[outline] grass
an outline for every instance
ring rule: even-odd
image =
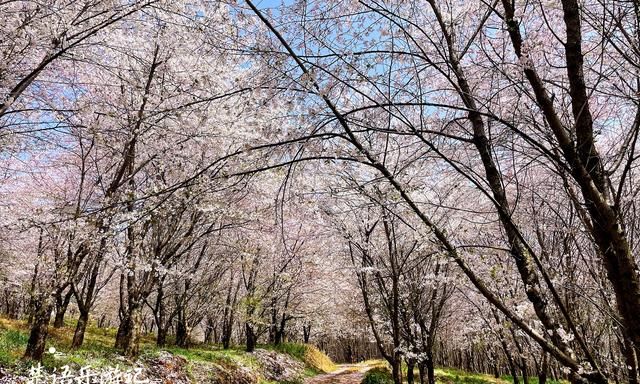
[[[549,384],[566,384],[569,382],[562,380],[554,380],[550,378],[547,378],[546,383]],[[537,376],[529,376],[528,379],[529,384],[538,384],[539,380]],[[504,375],[500,378],[507,382],[512,383],[513,383],[513,377],[510,375]],[[519,382],[522,383],[522,377],[519,377]]]
[[[52,347],[56,350],[55,354],[46,353],[41,364],[48,369],[59,368],[65,365],[75,368],[89,365],[96,368],[114,365],[115,360],[121,367],[133,364],[122,358],[113,347],[116,331],[112,329],[101,329],[89,325],[85,334],[85,343],[81,349],[71,352],[71,345],[74,329],[73,324],[68,323],[63,327],[58,329],[50,327],[47,342],[47,350]],[[0,318],[0,365],[7,366],[14,366],[19,368],[28,363],[20,360],[25,350],[29,335],[29,328],[26,321]],[[146,336],[141,340],[145,346],[149,345],[150,338]]]
[[[393,379],[391,373],[387,367],[376,366],[366,372],[362,381],[362,384],[393,384]]]
[[[122,357],[113,346],[117,329],[111,328],[99,328],[93,325],[88,326],[83,347],[73,352],[70,348],[75,325],[73,322],[66,322],[64,327],[57,329],[50,327],[47,342],[47,350],[52,347],[57,351],[53,354],[46,352],[42,362],[43,367],[49,370],[67,365],[75,370],[88,365],[97,369],[117,365],[124,369],[132,368],[135,363]],[[222,349],[219,345],[198,345],[188,349],[171,346],[160,348],[156,347],[154,334],[143,335],[140,342],[141,359],[153,359],[163,351],[185,358],[188,362],[186,368],[187,375],[208,373],[228,376],[240,370],[249,370],[256,376],[259,384],[283,384],[266,380],[260,376],[260,364],[254,355],[247,353],[241,348]],[[25,321],[0,318],[0,365],[22,373],[33,363],[20,360],[28,342],[29,328]],[[324,353],[310,345],[287,343],[277,346],[261,346],[290,356],[304,363],[305,367],[304,376],[314,376],[320,373],[333,371],[337,367]],[[227,377],[225,382],[235,382],[233,378]]]
[[[20,358],[22,351],[28,340],[28,336],[24,333],[14,329],[10,329],[0,333],[0,365],[10,365]]]
[[[235,348],[225,350],[213,345],[200,345],[193,348],[186,349],[173,346],[165,347],[161,349],[175,355],[183,357],[190,362],[200,362],[204,363],[211,362],[216,362],[223,365],[240,365],[248,368],[259,369],[259,364],[254,356],[242,350]],[[157,347],[152,350],[157,352]]]
[[[287,354],[305,363],[305,364],[309,370],[309,375],[332,372],[336,370],[337,368],[336,364],[323,352],[313,345],[307,344],[287,343],[283,343],[275,346],[267,346],[276,351]]]
[[[436,380],[443,383],[466,384],[507,384],[509,383],[500,378],[496,378],[490,375],[484,374],[471,373],[457,369],[445,368],[435,369]]]

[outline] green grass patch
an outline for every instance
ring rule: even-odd
[[[471,373],[462,370],[447,368],[448,369],[441,368],[443,369],[435,369],[436,380],[443,383],[462,384],[508,384],[500,378],[496,378],[490,375]]]
[[[223,349],[213,346],[202,345],[186,349],[172,346],[159,349],[157,350],[164,350],[176,355],[182,356],[189,361],[212,362],[225,362],[242,365],[249,368],[258,368],[259,364],[254,356],[242,350],[233,348],[231,349]]]
[[[546,383],[549,384],[567,384],[568,382],[569,381],[559,380],[554,380],[550,378],[547,378]],[[536,376],[529,376],[528,379],[529,384],[539,384],[539,378]],[[510,375],[502,375],[501,379],[509,383],[513,383],[513,377]],[[519,383],[523,383],[522,377],[519,377]]]
[[[378,366],[371,369],[366,372],[362,381],[362,384],[393,384],[393,379],[391,373],[387,367],[382,367]]]
[[[6,366],[15,364],[24,351],[28,340],[28,335],[18,330],[12,329],[7,330],[0,330],[0,365]]]

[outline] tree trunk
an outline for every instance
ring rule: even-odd
[[[246,324],[245,322],[246,344],[246,352],[253,352],[255,349],[257,341],[257,336],[256,338],[255,332],[253,328],[253,325],[248,322]]]
[[[153,308],[153,314],[154,320],[157,330],[156,345],[161,347],[166,345],[166,339],[168,332],[169,325],[168,324],[165,305],[164,302],[164,286],[163,288],[164,280],[160,278],[157,284],[156,297],[155,304]]]
[[[225,350],[230,348],[231,334],[230,330],[231,331],[230,327],[225,327],[225,329],[223,329],[222,340],[223,349],[225,349]]]
[[[235,285],[230,284],[227,293],[223,315],[222,324],[222,331],[221,340],[222,338],[223,349],[228,349],[230,345],[235,317],[236,305],[237,297],[242,279],[238,279]],[[233,274],[232,278],[231,282],[233,282]]]
[[[392,360],[391,364],[392,368],[392,376],[394,384],[402,384],[402,383],[401,360],[396,358],[397,359]]]
[[[543,358],[540,371],[538,373],[538,384],[546,384],[548,367],[548,356],[546,352],[543,352]]]
[[[217,342],[217,325],[213,318],[209,316],[207,318],[205,330],[205,343],[208,344],[213,344],[216,340]]]
[[[415,362],[411,359],[406,361],[407,365],[407,384],[414,384],[414,372]]]
[[[500,376],[500,374],[496,355],[492,353],[491,358],[491,364],[493,372],[494,378],[498,379]]]
[[[272,305],[271,314],[271,318],[269,327],[268,342],[271,344],[278,344],[276,341],[276,337],[278,325],[277,326],[278,320],[278,313],[276,307],[276,303],[275,299],[272,299],[271,307]]]
[[[426,361],[427,374],[428,382],[430,384],[435,384],[436,382],[435,377],[435,373],[433,357],[431,355]]]
[[[142,310],[138,305],[130,308],[129,313],[125,316],[118,329],[116,340],[115,348],[120,349],[126,357],[134,357],[138,354],[139,350],[140,329],[142,320]]]
[[[176,345],[183,348],[188,348],[190,343],[190,335],[189,328],[187,324],[185,319],[179,319],[177,323],[176,330]]]
[[[130,314],[126,313],[124,317],[121,318],[116,335],[116,338],[114,347],[117,349],[122,349],[125,343],[125,339],[128,332],[128,327],[129,329],[131,321],[130,318]]]
[[[168,329],[167,325],[162,327],[158,328],[157,333],[156,344],[158,347],[162,347],[167,345],[167,341],[166,341],[168,333]]]
[[[277,326],[275,334],[275,345],[278,345],[284,342],[285,342],[285,335],[286,325],[288,320],[288,316],[284,310],[281,315],[279,324]],[[289,299],[287,297],[287,304],[285,305],[288,305],[288,301]]]
[[[65,295],[59,294],[56,295],[55,315],[54,322],[54,328],[60,328],[64,326],[64,320],[67,309],[71,298],[73,294],[73,290],[69,290]]]
[[[89,311],[81,311],[78,319],[73,338],[72,343],[72,349],[77,349],[81,347],[83,343],[86,329],[88,323],[89,315]]]
[[[34,300],[34,305],[31,329],[26,350],[23,356],[23,359],[29,359],[41,361],[45,350],[48,328],[53,308],[51,304],[47,302],[47,298]]]
[[[308,344],[310,340],[311,326],[310,324],[306,324],[308,325],[303,325],[303,342],[306,344]]]
[[[521,364],[521,371],[523,379],[523,384],[529,384],[528,375],[528,367],[525,359],[523,358],[522,357]]]
[[[425,374],[426,376],[426,365],[424,361],[418,363],[419,377],[420,384],[427,384]]]

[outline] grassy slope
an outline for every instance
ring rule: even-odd
[[[275,346],[266,346],[266,348],[272,349],[278,352],[287,354],[305,363],[310,376],[321,373],[326,373],[335,371],[337,368],[336,364],[325,354],[313,345],[308,345],[292,343],[285,343]]]
[[[70,350],[71,341],[73,334],[73,324],[69,323],[66,327],[58,329],[50,328],[50,335],[46,348],[54,347],[57,352],[54,356],[47,353],[42,363],[44,367],[51,369],[65,365],[77,368],[89,365],[95,368],[118,365],[123,368],[130,367],[135,363],[122,358],[113,347],[116,330],[111,328],[107,329],[88,326],[83,347],[75,352]],[[155,357],[162,350],[185,358],[189,363],[188,370],[199,364],[210,364],[223,369],[240,366],[246,367],[255,372],[259,372],[259,363],[255,357],[238,348],[223,350],[217,345],[199,345],[189,349],[174,347],[159,348],[155,346],[154,335],[145,335],[141,340],[141,358]],[[20,360],[26,346],[29,331],[26,322],[0,318],[0,366],[9,367],[24,372],[26,362]],[[314,347],[296,344],[284,344],[276,347],[266,345],[262,347],[286,354],[304,363],[305,367],[304,376],[311,376],[324,372],[328,372],[335,369],[335,364],[325,355]],[[259,377],[259,382],[263,384],[274,383]]]
[[[435,370],[436,382],[447,384],[510,384],[514,382],[510,376],[505,376],[498,378],[485,374],[473,373],[451,368],[439,368]],[[392,383],[391,374],[387,363],[379,360],[369,362],[370,366],[374,366],[374,369],[370,370],[365,377],[365,384],[381,384]],[[560,382],[549,379],[547,381],[548,384],[569,384],[561,380]],[[538,377],[529,377],[529,384],[538,384]],[[415,369],[414,373],[417,380],[419,370]],[[403,366],[404,375],[406,378],[406,366]]]

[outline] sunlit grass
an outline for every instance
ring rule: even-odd
[[[276,346],[266,346],[266,347],[291,356],[305,363],[305,364],[310,370],[314,370],[318,373],[327,373],[335,371],[337,368],[336,364],[323,352],[313,345],[307,344],[287,343],[283,343]]]
[[[471,373],[457,369],[445,368],[435,369],[436,380],[443,383],[468,384],[507,384],[509,383],[500,378],[496,378],[490,375],[484,374]]]
[[[89,366],[96,368],[103,368],[117,366],[124,369],[133,367],[136,363],[121,356],[113,346],[117,330],[113,328],[99,328],[92,324],[87,327],[83,346],[78,350],[71,350],[71,344],[76,323],[68,320],[63,328],[50,327],[47,342],[47,350],[54,347],[55,353],[45,353],[42,364],[46,369],[52,370],[66,365],[73,369]],[[212,375],[235,372],[241,367],[248,369],[255,373],[259,384],[278,384],[260,377],[260,364],[254,355],[246,352],[239,346],[225,350],[219,345],[199,344],[187,349],[174,346],[160,347],[155,346],[155,338],[152,333],[141,336],[140,358],[144,360],[156,358],[162,350],[187,359],[186,373],[190,374],[194,370]],[[0,318],[0,366],[23,372],[33,363],[21,360],[27,344],[29,333],[29,327],[25,321]],[[307,377],[335,370],[336,366],[326,355],[313,346],[293,343],[286,343],[278,346],[259,346],[290,355],[291,357],[304,363],[305,367],[303,375]]]
[[[547,378],[546,383],[549,384],[567,384],[570,382],[563,380],[554,380],[550,378]],[[538,384],[540,379],[536,376],[529,376],[528,379],[529,384]],[[513,377],[510,375],[504,375],[500,378],[509,383],[513,383]],[[523,382],[522,377],[519,377],[519,382]]]

